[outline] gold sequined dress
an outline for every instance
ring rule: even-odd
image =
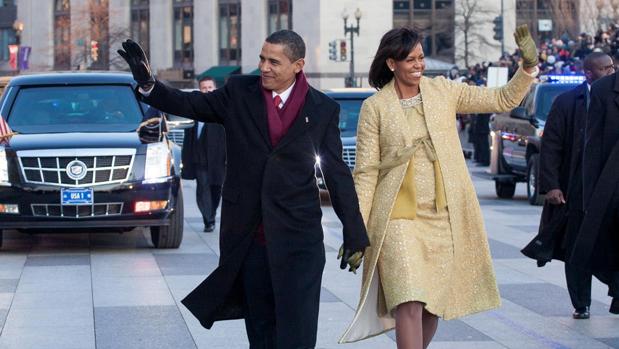
[[[447,208],[437,206],[437,193],[436,182],[440,180],[440,170],[436,171],[434,151],[430,141],[430,147],[418,146],[412,155],[389,221],[384,242],[378,261],[378,268],[387,310],[391,312],[401,303],[412,301],[425,302],[427,311],[440,316],[444,313],[449,276],[453,261],[453,241]],[[429,139],[422,103],[421,94],[409,99],[400,101],[410,127],[412,141]],[[415,198],[410,198],[411,193]]]
[[[497,88],[485,88],[450,81],[442,77],[422,77],[419,86],[422,103],[416,112],[423,111],[425,115],[409,127],[408,111],[401,107],[393,79],[365,101],[361,109],[357,131],[356,164],[353,174],[360,210],[366,225],[371,244],[365,252],[359,303],[353,319],[340,339],[340,343],[355,342],[395,328],[395,319],[387,308],[387,296],[392,305],[408,298],[427,302],[428,310],[448,320],[495,308],[501,305],[481,211],[462,151],[455,123],[456,114],[506,112],[519,105],[535,78],[536,72],[529,74],[520,68],[505,86]],[[416,216],[411,222],[400,222],[394,216],[394,207],[402,192],[403,183],[418,192],[414,197]],[[439,205],[441,196],[436,187],[432,196],[432,182],[418,183],[423,177],[426,181],[439,180],[443,182],[444,206]],[[434,149],[429,158],[435,157],[434,166],[430,167],[420,147]],[[427,130],[428,140],[417,140],[412,137]],[[426,205],[435,196],[436,212]],[[406,180],[412,169],[418,180]],[[441,218],[440,212],[448,213],[448,218]],[[413,156],[413,166],[408,165]],[[392,270],[397,276],[389,275]]]

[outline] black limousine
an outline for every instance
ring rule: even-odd
[[[12,79],[0,101],[0,113],[16,134],[0,143],[0,230],[12,229],[33,232],[50,229],[88,228],[107,228],[111,231],[127,231],[137,227],[150,227],[152,242],[156,248],[177,248],[182,241],[183,227],[183,203],[180,182],[180,150],[166,137],[165,117],[160,113],[139,102],[134,94],[135,82],[129,73],[55,73],[19,76]]]

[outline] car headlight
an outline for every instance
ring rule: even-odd
[[[5,184],[3,185],[9,184],[8,169],[8,164],[6,154],[4,147],[0,147],[0,185]]]
[[[166,144],[164,143],[153,143],[147,145],[145,168],[144,177],[145,182],[156,182],[170,176],[171,166],[171,154]]]

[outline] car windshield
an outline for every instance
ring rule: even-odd
[[[20,88],[8,117],[8,123],[14,131],[25,134],[79,132],[127,132],[136,130],[143,118],[142,112],[130,86],[120,85],[84,85],[82,86],[62,86],[24,87]]]
[[[561,94],[577,86],[573,84],[548,84],[543,86],[539,89],[538,94],[538,100],[536,104],[536,118],[540,120],[546,121],[547,117],[549,113],[553,102],[556,97]]]
[[[360,111],[363,99],[336,99],[340,106],[340,115],[339,126],[341,133],[341,137],[352,137],[356,136],[357,127],[359,116]]]

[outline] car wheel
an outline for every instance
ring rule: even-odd
[[[180,187],[176,201],[175,209],[171,215],[170,220],[170,224],[167,226],[163,226],[151,227],[151,239],[155,248],[178,248],[182,242],[183,236],[183,226],[184,212],[182,191]]]
[[[515,193],[516,183],[512,182],[507,182],[495,181],[495,188],[496,194],[499,198],[506,199],[512,199]]]
[[[532,154],[527,163],[527,193],[528,199],[530,204],[538,206],[543,204],[545,198],[539,192],[539,154]]]

